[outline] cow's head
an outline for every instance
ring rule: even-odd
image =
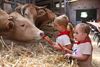
[[[9,15],[12,17],[12,22],[13,20],[14,25],[13,29],[10,31],[9,36],[11,38],[16,39],[14,40],[24,41],[28,41],[32,40],[36,39],[34,40],[40,39],[41,39],[41,38],[40,34],[44,34],[44,32],[40,30],[28,19],[24,17],[18,13],[16,12],[14,12]]]
[[[29,4],[25,4],[25,5],[20,4],[19,6],[18,4],[18,8],[17,6],[16,11],[22,15],[23,16],[27,18],[33,22],[33,24],[37,15],[36,9],[32,6],[34,5]],[[32,13],[33,13],[33,14],[32,15]]]
[[[10,31],[8,30],[12,29],[13,25],[14,24],[10,21],[9,20],[11,19],[8,14],[4,11],[0,9],[0,32]]]
[[[53,20],[56,16],[55,13],[54,13],[50,10],[44,7],[40,7],[35,5],[30,4],[26,4],[24,5],[20,5],[16,8],[16,12],[17,11],[22,15],[25,17],[26,17],[32,21],[34,23],[35,21],[36,26],[39,27],[43,24],[47,24],[48,22]]]

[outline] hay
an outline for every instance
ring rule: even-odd
[[[4,41],[2,37],[1,38],[0,42],[2,46],[2,48],[0,52],[0,67],[78,67],[76,66],[71,66],[71,63],[70,65],[68,62],[68,58],[65,59],[63,55],[64,54],[62,54],[58,52],[53,50],[53,49],[46,45],[43,45],[42,43],[31,45],[28,46],[30,47],[26,47],[21,45],[17,45],[14,43],[12,41],[10,45],[7,45]],[[75,64],[72,64],[73,65],[78,65],[74,63]]]

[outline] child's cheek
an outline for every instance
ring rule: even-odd
[[[73,37],[75,38],[74,39],[78,41],[79,41],[83,38],[81,36],[77,35]]]

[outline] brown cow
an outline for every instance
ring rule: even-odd
[[[25,17],[26,17],[32,21],[34,24],[34,21],[37,27],[41,27],[43,24],[47,24],[47,23],[52,21],[56,16],[55,13],[54,13],[50,10],[44,7],[40,7],[32,4],[27,4],[23,5],[19,5],[16,9],[16,11],[17,11],[22,15]]]
[[[16,12],[14,12],[10,14],[11,19],[9,20],[12,21],[14,25],[12,29],[9,31],[5,33],[7,34],[5,34],[7,38],[9,38],[20,41],[30,41],[35,39],[36,40],[42,39],[41,38],[40,34],[44,34],[44,32],[38,29],[29,19],[25,18],[18,13]]]
[[[8,20],[10,19],[8,14],[4,11],[0,9],[0,32],[4,32],[9,30],[13,27],[13,23]]]

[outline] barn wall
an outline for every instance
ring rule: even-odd
[[[79,23],[81,21],[76,21],[76,10],[83,9],[97,9],[97,20],[100,20],[100,0],[78,0],[78,1],[73,3],[69,3],[69,14],[71,22],[75,24]]]

